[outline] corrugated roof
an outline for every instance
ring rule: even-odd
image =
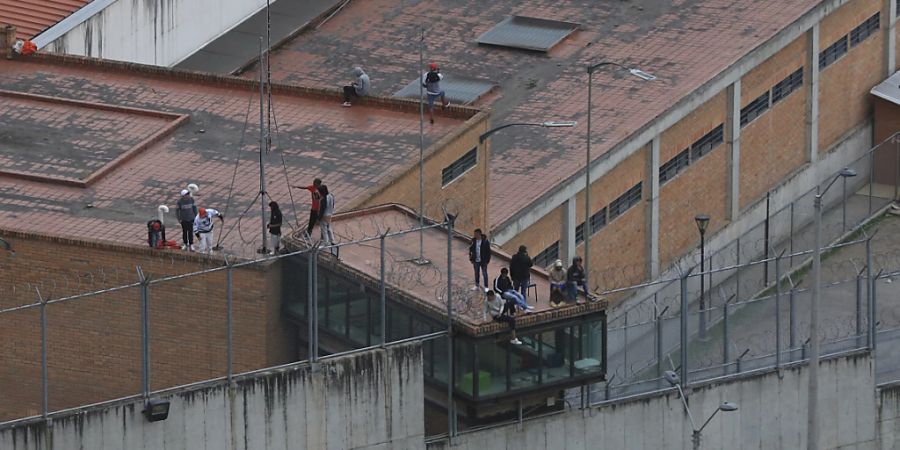
[[[0,23],[15,25],[17,29],[17,39],[31,39],[46,29],[52,26],[79,9],[91,2],[91,0],[0,0]]]

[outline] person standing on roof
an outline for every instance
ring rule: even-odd
[[[211,208],[204,208],[200,207],[198,211],[198,215],[194,218],[193,229],[195,235],[198,239],[198,251],[202,253],[210,253],[213,248],[213,230],[214,226],[212,218],[217,217],[224,223],[224,216],[216,210]]]
[[[308,190],[311,194],[311,201],[310,214],[305,236],[308,241],[311,241],[311,235],[312,231],[319,219],[319,208],[321,196],[318,189],[322,183],[322,179],[316,178],[311,186],[294,186],[294,187]]]
[[[361,67],[355,67],[353,70],[353,74],[357,77],[355,81],[350,84],[343,87],[344,102],[342,106],[347,107],[352,106],[350,99],[362,97],[368,95],[370,88],[370,80],[368,76]]]
[[[332,219],[334,212],[334,197],[329,191],[326,185],[323,184],[319,186],[319,191],[321,199],[320,208],[320,219],[319,224],[322,242],[326,245],[334,245],[334,236],[331,225]]]
[[[475,280],[472,290],[476,290],[480,289],[480,275],[484,277],[484,287],[487,288],[489,281],[487,268],[491,258],[492,254],[489,240],[482,233],[482,229],[475,229],[469,249],[469,261],[473,264]]]
[[[519,292],[527,300],[527,290],[530,284],[530,270],[533,266],[533,262],[527,252],[526,246],[520,245],[516,254],[512,256],[510,263],[510,275],[513,284],[513,288]]]
[[[446,99],[444,90],[441,88],[440,83],[443,78],[437,63],[433,62],[429,64],[429,70],[422,78],[422,84],[424,87],[427,98],[430,117],[430,123],[434,125],[434,101],[440,97],[443,110],[450,104]]]
[[[274,201],[270,201],[269,205],[270,209],[270,220],[268,224],[268,230],[271,235],[273,250],[272,254],[275,255],[279,254],[280,250],[281,237],[282,215],[278,203]]]
[[[182,250],[194,250],[194,242],[193,224],[198,212],[195,202],[188,189],[184,189],[180,191],[181,196],[176,205],[176,217],[180,224],[182,229],[182,237],[183,241]]]

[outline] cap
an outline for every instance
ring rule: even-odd
[[[190,194],[188,193],[190,192],[186,189],[182,189],[180,193],[182,196]]]
[[[561,260],[557,259],[554,263],[554,267],[562,268],[563,266],[563,264]]]
[[[439,66],[438,65],[436,62],[432,62],[429,64],[429,68],[430,70],[434,70],[438,69]]]
[[[199,208],[198,210],[199,214],[201,217],[205,217],[207,214],[206,209],[204,208]]]

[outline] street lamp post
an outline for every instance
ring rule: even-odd
[[[590,274],[589,268],[590,264],[590,239],[592,232],[591,222],[590,181],[591,164],[592,160],[591,155],[591,142],[592,138],[591,131],[592,122],[591,118],[592,112],[592,77],[593,73],[604,67],[612,66],[621,69],[626,70],[632,75],[646,81],[651,81],[657,78],[653,75],[636,68],[628,67],[622,64],[610,60],[587,66],[588,80],[587,130],[586,155],[585,180],[585,220],[583,228],[584,246],[584,261],[585,285],[588,286],[588,278]]]
[[[700,235],[700,285],[699,320],[699,335],[700,339],[706,339],[706,318],[705,311],[706,307],[705,300],[705,233],[709,224],[710,216],[705,214],[700,214],[695,217],[695,221]]]
[[[857,175],[856,170],[844,168],[830,180],[825,189],[820,191],[819,185],[816,189],[816,194],[814,198],[814,238],[813,261],[813,279],[809,329],[810,341],[808,398],[808,426],[807,449],[812,450],[818,450],[818,376],[819,354],[818,324],[819,302],[821,278],[821,232],[822,210],[822,198],[831,186],[840,178],[846,179]]]
[[[479,136],[479,144],[483,144],[489,136],[505,128],[516,126],[530,126],[550,128],[573,127],[577,125],[577,122],[573,121],[545,121],[547,122],[533,123],[515,123],[505,124],[491,129],[487,131]]]
[[[738,410],[738,406],[736,403],[725,401],[709,416],[700,428],[697,428],[690,409],[686,401],[685,396],[680,384],[680,377],[673,371],[666,371],[664,374],[664,379],[677,389],[680,398],[691,425],[692,433],[692,444],[694,450],[700,450],[700,445],[702,432],[715,416],[720,411],[730,412]]]

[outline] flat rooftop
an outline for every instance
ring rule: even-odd
[[[189,182],[199,184],[197,204],[226,212],[224,250],[230,253],[248,257],[259,244],[259,210],[251,205],[259,190],[258,166],[259,118],[258,86],[243,80],[71,57],[41,56],[29,59],[0,62],[0,229],[10,229],[126,244],[145,245],[147,221],[155,217],[158,204],[173,208],[179,193]],[[277,132],[273,131],[273,149],[265,158],[269,197],[281,203],[286,223],[295,224],[291,201],[292,194],[298,219],[304,222],[309,200],[308,191],[288,188],[288,184],[309,185],[314,177],[321,177],[344,206],[418,161],[419,113],[401,111],[391,100],[344,109],[335,94],[276,86],[273,100]],[[440,122],[426,129],[426,147],[463,124],[464,120],[444,117]],[[168,239],[181,240],[173,209],[167,216]]]
[[[373,92],[386,96],[398,91],[416,77],[419,66],[420,30],[425,29],[425,61],[438,61],[444,73],[491,81],[499,84],[498,93],[475,103],[492,107],[494,125],[512,122],[541,122],[547,120],[578,120],[576,129],[514,128],[492,136],[490,226],[501,226],[518,212],[550,193],[557,184],[576,176],[584,169],[587,102],[587,65],[609,59],[637,66],[660,78],[648,83],[620,73],[606,72],[594,74],[593,151],[596,159],[668,109],[814,7],[820,0],[756,0],[742,3],[732,0],[644,0],[589,2],[570,0],[553,1],[533,0],[486,2],[482,0],[422,1],[376,0],[350,3],[321,27],[301,34],[274,52],[271,58],[274,79],[330,88],[347,79],[352,66],[363,66],[372,79]],[[511,15],[580,23],[580,28],[546,53],[480,45],[477,38]]]
[[[388,286],[397,289],[421,309],[440,317],[446,318],[446,300],[448,267],[447,248],[447,230],[443,226],[426,229],[422,234],[423,255],[431,264],[421,265],[411,261],[419,257],[419,233],[415,232],[385,238],[385,276]],[[451,268],[453,281],[452,296],[453,314],[459,324],[470,329],[471,334],[481,335],[495,332],[507,325],[494,323],[489,315],[484,314],[484,289],[472,290],[474,279],[473,268],[468,259],[469,237],[455,234],[452,244]],[[340,243],[376,237],[386,232],[397,232],[416,228],[419,222],[415,212],[401,205],[389,204],[335,215],[333,229]],[[534,313],[518,316],[518,326],[523,327],[605,309],[608,303],[604,300],[554,308],[549,305],[549,280],[546,272],[533,267],[531,278],[537,289],[537,302],[532,288],[527,302],[535,307]],[[377,282],[380,278],[380,242],[375,240],[363,243],[341,246],[339,254],[341,264]],[[509,265],[510,255],[495,249],[489,267],[489,284],[499,273],[501,268]]]

